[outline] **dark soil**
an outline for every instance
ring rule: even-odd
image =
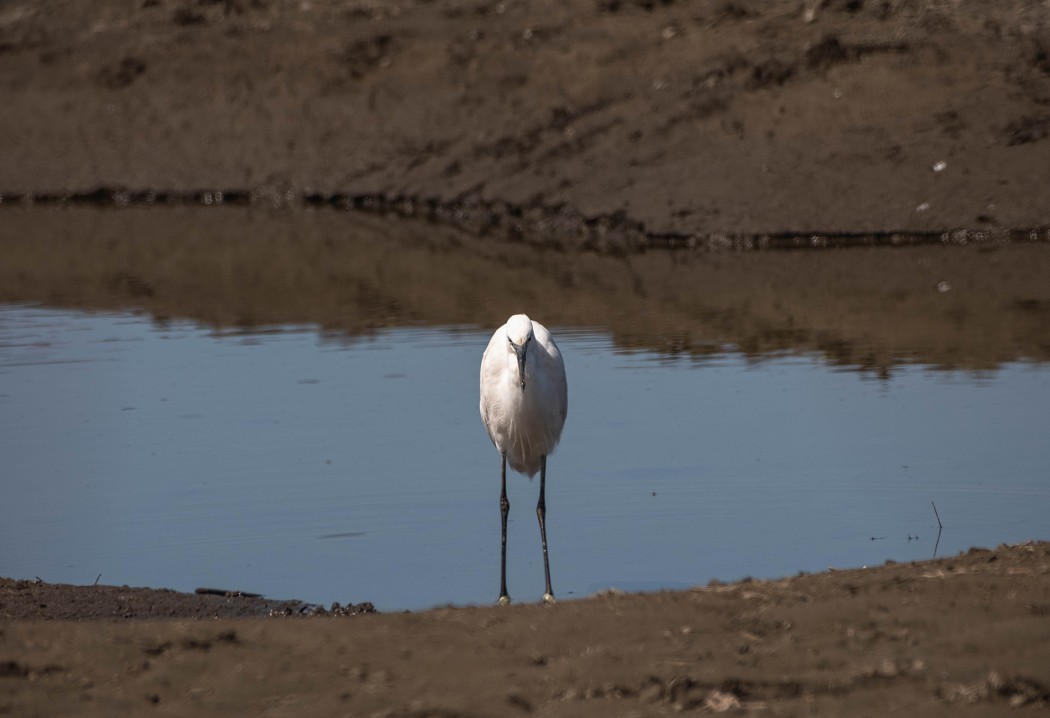
[[[147,618],[196,618],[266,616],[272,610],[280,610],[285,607],[285,602],[266,601],[257,597],[244,597],[232,592],[228,596],[209,593],[184,594],[165,589],[134,588],[101,585],[93,586],[73,586],[62,584],[50,584],[35,580],[16,580],[0,578],[0,620],[85,620]]]
[[[350,604],[346,606],[335,604],[329,609],[295,600],[271,600],[252,593],[202,587],[192,594],[179,593],[173,590],[101,585],[79,586],[46,583],[39,580],[17,580],[0,578],[0,620],[38,620],[81,621],[172,618],[190,618],[195,619],[322,615],[330,612],[341,615],[375,612],[371,603]]]

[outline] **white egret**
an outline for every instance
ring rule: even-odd
[[[513,315],[494,333],[483,355],[480,373],[480,414],[489,436],[502,457],[500,505],[502,524],[500,605],[510,601],[506,585],[506,546],[509,505],[506,489],[506,471],[508,462],[512,469],[531,478],[540,471],[540,485],[537,512],[542,544],[546,585],[543,601],[553,603],[545,525],[545,486],[546,460],[558,444],[567,413],[567,382],[561,353],[547,329],[524,314]]]

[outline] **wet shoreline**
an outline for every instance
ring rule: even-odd
[[[1050,243],[1050,227],[1010,228],[997,226],[955,227],[930,230],[824,231],[817,228],[808,231],[745,233],[705,232],[688,234],[650,232],[639,222],[630,220],[623,214],[585,216],[562,207],[518,206],[500,202],[444,202],[439,199],[369,194],[332,194],[281,192],[276,190],[208,189],[177,191],[101,187],[92,190],[62,193],[0,193],[0,209],[17,210],[90,207],[109,209],[141,209],[155,207],[248,208],[268,210],[322,209],[415,220],[453,228],[475,236],[559,249],[617,254],[657,250],[694,249],[714,251],[784,250],[935,245],[964,245],[978,243]]]

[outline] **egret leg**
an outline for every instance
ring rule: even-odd
[[[555,600],[552,590],[548,557],[548,551],[545,527],[545,516],[546,512],[545,499],[545,488],[546,456],[541,456],[541,474],[539,498],[536,509],[541,536],[544,565],[546,588],[543,598],[544,602],[552,604]]]
[[[499,605],[506,605],[510,603],[510,598],[507,591],[506,582],[506,556],[507,534],[507,526],[509,510],[509,502],[506,491],[506,458],[504,454],[502,458],[501,473],[501,484],[500,507],[502,523],[501,544],[501,584],[500,593],[498,601]]]

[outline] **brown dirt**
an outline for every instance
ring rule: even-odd
[[[548,243],[614,247],[676,238],[687,241],[730,235],[920,232],[1050,227],[1050,7],[1033,0],[973,4],[927,0],[575,0],[568,2],[461,0],[368,2],[331,0],[7,0],[0,9],[0,193],[56,199],[75,192],[100,201],[186,196],[281,202],[306,198],[427,215],[480,230],[490,228]]]
[[[69,619],[68,605],[110,603],[119,615],[131,592],[110,587],[25,586],[23,582],[0,581],[0,609],[8,618],[0,627],[0,713],[17,715],[167,715],[620,716],[741,711],[766,715],[885,715],[894,711],[927,716],[990,715],[1050,710],[1050,543],[981,550],[940,560],[705,587],[688,591],[632,595],[609,594],[561,604],[431,610],[427,613],[267,619],[47,621],[50,616]],[[200,596],[144,591],[167,614],[200,617]],[[60,604],[53,613],[36,603]]]

